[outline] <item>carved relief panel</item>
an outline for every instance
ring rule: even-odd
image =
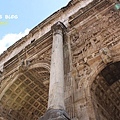
[[[70,42],[71,52],[72,72],[72,78],[74,82],[74,100],[74,104],[78,102],[80,100],[81,96],[78,94],[83,94],[85,93],[80,92],[84,90],[83,88],[86,86],[87,82],[92,74],[90,73],[96,72],[96,71],[98,68],[98,66],[103,66],[101,65],[112,63],[113,61],[112,50],[115,45],[119,43],[120,43],[120,12],[114,10],[114,7],[109,1],[105,0],[103,2],[94,8],[90,8],[94,10],[94,13],[88,14],[88,16],[86,18],[84,17],[84,20],[80,22],[77,22],[77,18],[70,21],[71,28],[70,31]],[[82,13],[81,17],[83,17],[84,15],[84,13]],[[104,7],[106,6],[106,9],[103,9],[103,5]],[[89,10],[87,10],[85,15],[86,15]],[[97,13],[93,16],[91,15],[95,13]],[[74,27],[71,25],[74,24]],[[84,94],[82,97],[83,98],[84,98]],[[107,5],[108,6],[110,7],[107,8]],[[80,17],[79,15],[76,17]],[[105,4],[106,1],[106,5]],[[101,4],[101,8],[100,6]]]

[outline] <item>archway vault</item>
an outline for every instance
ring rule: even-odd
[[[91,92],[92,102],[94,107],[95,115],[97,120],[119,120],[120,116],[120,85],[120,62],[116,62],[108,65],[99,73],[92,84],[91,88]]]
[[[108,83],[110,85],[111,85],[115,82],[119,80],[120,80],[120,62],[116,62],[113,64],[106,65],[108,66],[104,68],[101,72],[101,74],[105,79]]]
[[[1,106],[0,109],[0,117],[2,117],[7,120],[34,120],[32,119],[36,120],[45,113],[47,106],[48,98],[49,82],[49,78],[50,74],[48,69],[43,66],[42,67],[34,65],[34,67],[31,66],[30,69],[27,70],[23,72],[17,78],[7,89],[2,97],[0,101]]]

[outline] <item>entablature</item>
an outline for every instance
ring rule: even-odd
[[[76,12],[81,8],[87,5],[92,1],[94,0],[83,0],[85,1],[78,0],[74,1],[76,0],[71,0],[67,6],[65,7],[64,7],[53,14],[42,22],[32,29],[29,33],[29,34],[22,38],[10,47],[4,52],[0,56],[0,70],[3,70],[3,64],[9,60],[14,56],[18,54],[18,53],[22,51],[22,49],[23,49],[30,44],[31,44],[31,42],[35,41],[43,36],[51,30],[51,26],[55,24],[56,22],[61,21],[67,28],[69,25],[68,20],[69,16],[73,15]]]
[[[91,2],[86,6],[82,8],[81,8],[75,13],[69,17],[69,21],[70,27],[71,28],[77,24],[80,23],[83,25],[86,21],[89,21],[87,20],[97,15],[98,13],[99,12],[105,9],[106,8],[104,7],[109,8],[107,7],[113,4],[115,4],[115,2],[111,2],[110,0],[94,0]]]

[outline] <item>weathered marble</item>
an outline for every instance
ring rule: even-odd
[[[53,27],[52,25],[53,37],[53,43],[52,47],[51,60],[50,75],[50,79],[49,94],[48,105],[48,109],[65,109],[64,100],[64,67],[63,50],[63,35],[64,29],[66,29],[64,25],[61,23],[60,22],[56,23]]]

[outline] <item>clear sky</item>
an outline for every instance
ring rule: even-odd
[[[67,5],[67,3],[71,0],[0,0],[0,54],[5,50],[12,44],[17,40],[24,36],[28,33],[30,29],[34,28],[35,26],[41,22],[46,18],[56,11],[63,7]]]

